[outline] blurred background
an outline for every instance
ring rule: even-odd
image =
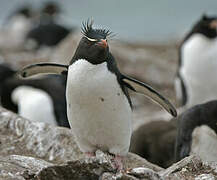
[[[117,38],[133,42],[133,41],[150,42],[155,42],[172,40],[181,38],[184,33],[189,30],[189,27],[204,13],[212,14],[216,12],[217,1],[211,0],[190,0],[192,1],[185,0],[179,1],[177,0],[151,1],[111,0],[107,1],[95,0],[88,1],[84,0],[77,1],[67,0],[63,0],[59,1],[55,1],[60,5],[62,10],[61,17],[61,23],[80,27],[82,21],[86,20],[88,18],[94,18],[96,25],[103,25],[103,27],[107,27],[117,34]],[[46,0],[24,0],[15,0],[11,1],[1,0],[0,22],[2,23],[3,21],[12,11],[26,3],[36,8],[41,7]]]

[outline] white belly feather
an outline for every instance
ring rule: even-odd
[[[53,125],[57,125],[56,119],[54,113],[54,109],[52,99],[46,92],[40,89],[35,88],[28,86],[18,86],[12,93],[12,101],[16,104],[18,105],[18,114],[32,121],[41,122],[47,123]]]
[[[77,141],[78,145],[83,152],[93,152],[97,149],[101,149],[105,151],[108,151],[113,154],[124,155],[128,152],[132,130],[131,122],[132,114],[130,106],[126,97],[118,84],[116,76],[107,69],[107,64],[103,63],[98,65],[93,65],[85,60],[78,60],[69,67],[68,74],[66,94],[67,104],[67,113],[69,122]]]
[[[188,40],[183,44],[182,51],[182,66],[180,70],[181,75],[183,78],[187,91],[188,99],[187,106],[192,106],[199,103],[203,103],[213,99],[217,99],[217,79],[216,81],[217,74],[217,40],[211,40],[199,34],[194,35]]]

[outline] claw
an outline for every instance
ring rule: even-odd
[[[85,154],[88,158],[95,157],[95,153],[93,152],[85,152]]]

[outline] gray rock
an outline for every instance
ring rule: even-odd
[[[159,174],[152,170],[147,168],[141,167],[137,168],[135,168],[127,172],[129,174],[135,176],[140,179],[144,179],[146,178],[152,180],[162,180],[162,179],[159,175]]]
[[[67,164],[55,166],[52,166],[45,168],[37,174],[34,178],[34,179],[41,180],[47,180],[45,179],[53,180],[57,179],[72,180],[93,180],[97,179],[104,180],[110,180],[114,179],[114,180],[118,179],[123,180],[130,180],[147,179],[145,178],[152,180],[161,180],[161,179],[157,172],[147,168],[135,168],[130,170],[118,172],[116,170],[113,166],[112,161],[112,157],[100,151],[97,151],[96,156],[89,159],[84,159],[71,162],[68,162]]]
[[[57,162],[59,163],[64,162],[67,160],[75,160],[83,157],[83,155],[78,148],[76,143],[70,130],[69,129],[57,127],[53,128],[53,127],[43,123],[34,123],[30,121],[20,117],[0,107],[0,139],[1,143],[0,150],[0,155],[10,155],[12,154],[27,155],[44,159],[48,161]]]
[[[192,180],[197,178],[197,180],[201,179],[201,180],[205,177],[210,177],[216,179],[217,179],[216,167],[217,167],[216,165],[205,162],[204,162],[197,156],[189,156],[180,161],[163,171],[159,172],[159,175],[167,180],[189,180],[193,179]]]
[[[52,163],[49,163],[43,160],[31,157],[22,156],[18,155],[12,155],[8,156],[4,156],[6,157],[0,156],[0,179],[9,180],[9,179],[12,180],[12,179],[17,180],[21,180],[33,178],[36,173],[40,172],[43,168],[53,165]]]

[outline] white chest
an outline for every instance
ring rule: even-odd
[[[212,40],[205,37],[199,34],[195,34],[188,40],[184,43],[181,50],[182,60],[182,66],[180,70],[181,75],[183,79],[187,90],[188,98],[188,102],[189,106],[191,106],[199,103],[203,103],[209,100],[216,99],[217,97],[216,89],[217,87],[217,83],[216,79],[217,73],[216,68],[217,70],[217,40]]]
[[[18,105],[18,114],[32,121],[47,123],[53,125],[57,125],[55,115],[54,117],[54,112],[53,103],[51,98],[45,91],[27,86],[20,86],[15,89],[12,93],[12,99],[14,103]]]
[[[196,73],[199,75],[205,73],[210,73],[206,71],[208,70],[213,69],[217,66],[217,39],[209,39],[199,34],[195,34],[183,44],[181,51],[182,59],[182,64],[185,72],[193,74]]]
[[[70,125],[77,140],[79,146],[82,151],[87,152],[94,151],[99,148],[100,149],[109,151],[110,153],[119,154],[126,154],[128,151],[132,129],[131,124],[131,109],[127,99],[120,87],[117,81],[116,76],[107,69],[107,64],[103,63],[98,65],[93,65],[84,60],[79,60],[69,67],[68,74],[66,95],[67,101],[67,113]]]

